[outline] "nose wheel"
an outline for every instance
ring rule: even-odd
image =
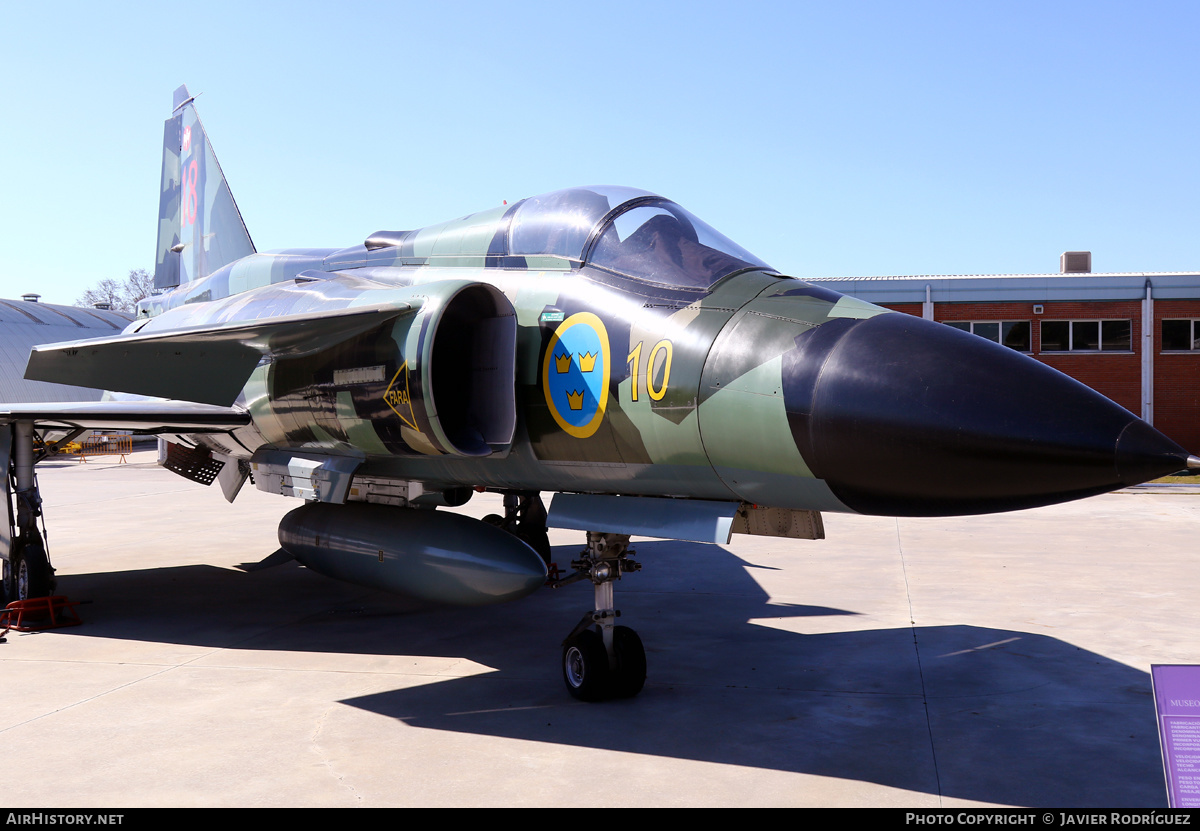
[[[594,701],[635,696],[642,690],[646,677],[646,655],[641,639],[633,629],[614,624],[620,613],[613,608],[613,581],[620,579],[621,574],[639,570],[640,564],[627,558],[635,552],[628,549],[629,536],[594,532],[588,532],[588,546],[579,560],[571,563],[576,573],[554,585],[559,586],[589,578],[594,584],[596,609],[586,614],[563,643],[562,654],[563,677],[568,691],[574,698],[584,701]]]

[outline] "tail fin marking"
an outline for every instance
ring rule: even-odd
[[[165,123],[155,278],[155,288],[166,289],[204,277],[225,265],[256,252],[253,244],[186,86],[182,86],[174,92],[175,110]]]

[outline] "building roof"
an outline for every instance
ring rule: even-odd
[[[0,402],[12,403],[100,400],[103,391],[23,379],[25,369],[32,345],[114,335],[123,330],[132,320],[131,316],[117,312],[17,300],[0,300]]]
[[[1200,272],[1130,272],[1126,273],[1070,273],[983,275],[932,275],[811,278],[807,280],[875,303],[919,303],[929,299],[936,303],[959,302],[1026,302],[1132,300],[1144,299],[1148,285],[1153,299],[1200,299]]]

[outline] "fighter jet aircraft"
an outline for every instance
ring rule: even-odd
[[[613,583],[641,566],[629,554],[630,534],[725,544],[734,532],[821,539],[823,511],[922,516],[980,513],[1033,507],[1097,494],[1200,464],[1197,458],[1115,403],[1033,359],[956,329],[884,309],[783,275],[672,201],[627,187],[580,187],[544,194],[422,229],[374,232],[353,247],[256,253],[186,88],[179,88],[165,130],[155,295],[143,302],[136,321],[119,336],[36,347],[29,358],[27,378],[105,388],[119,395],[99,403],[0,406],[0,455],[9,460],[10,521],[0,542],[8,588],[20,598],[48,593],[54,577],[38,527],[35,433],[48,428],[121,428],[161,434],[167,441],[166,468],[202,483],[217,481],[231,501],[244,484],[305,501],[280,523],[281,552],[328,576],[450,603],[482,605],[526,596],[547,582],[547,526],[586,531],[587,544],[565,579],[592,581],[596,600],[563,644],[562,671],[570,694],[586,700],[635,695],[645,683],[646,655],[636,632],[616,623]],[[504,494],[505,515],[479,521],[445,511],[483,490]],[[547,516],[541,493],[555,493]]]

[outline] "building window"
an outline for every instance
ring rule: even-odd
[[[1162,324],[1162,351],[1200,351],[1200,320],[1194,319],[1163,319]]]
[[[942,321],[947,325],[973,334],[1022,352],[1027,352],[1031,351],[1030,321]]]
[[[1131,330],[1131,320],[1083,320],[1041,321],[1041,352],[1090,351],[1132,351]]]

